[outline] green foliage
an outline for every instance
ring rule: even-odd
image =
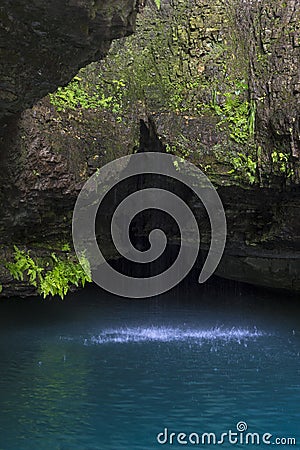
[[[93,83],[89,83],[84,75],[85,71],[83,68],[81,72],[82,76],[75,76],[71,82],[65,87],[59,87],[55,93],[49,95],[50,101],[51,104],[56,107],[57,111],[75,110],[79,108],[86,109],[109,109],[115,112],[119,112],[121,108],[122,90],[125,85],[122,80],[113,80],[107,84],[110,86],[104,91],[103,85],[97,80],[93,80]]]
[[[63,299],[72,285],[78,286],[80,285],[84,286],[86,282],[91,282],[91,279],[88,261],[84,258],[79,262],[74,262],[70,257],[60,258],[53,252],[49,261],[43,266],[41,261],[35,261],[31,258],[30,253],[20,249],[14,245],[14,262],[9,262],[5,264],[10,273],[16,280],[23,281],[25,275],[32,286],[36,287],[39,293],[44,297],[58,295]]]
[[[176,145],[167,143],[165,147],[165,149],[166,153],[170,153],[174,155],[179,157],[188,158],[190,155],[190,150],[186,148],[186,146],[178,142],[178,144]],[[182,139],[182,136],[179,136],[178,140]]]
[[[248,143],[250,138],[253,137],[255,129],[255,119],[256,107],[255,102],[250,102],[244,99],[244,92],[249,88],[245,80],[236,83],[234,92],[221,93],[214,90],[210,107],[221,119],[218,125],[221,129],[223,125],[227,125],[229,130],[231,139],[239,144],[244,144]],[[224,102],[220,104],[217,101],[217,95],[224,97]]]
[[[77,287],[81,284],[84,288],[86,281],[91,281],[90,276],[87,276],[81,265],[72,261],[68,259],[60,259],[52,252],[53,265],[52,269],[46,272],[40,283],[40,293],[43,294],[44,298],[49,295],[53,296],[58,294],[62,299],[66,295],[70,287],[70,284]]]
[[[65,252],[69,252],[71,249],[69,243],[64,243],[61,248],[61,250]]]
[[[273,173],[276,175],[282,176],[285,178],[291,178],[294,174],[294,172],[289,163],[289,158],[287,154],[276,150],[275,150],[271,153],[272,167]]]
[[[256,103],[253,101],[252,100],[249,104],[248,117],[248,125],[249,137],[253,137],[255,132],[255,125],[256,107]]]
[[[157,5],[158,11],[161,7],[161,0],[154,0],[156,7]]]
[[[234,174],[234,179],[240,179],[249,183],[254,184],[257,180],[257,162],[252,159],[251,155],[246,155],[242,153],[238,153],[237,156],[233,157],[230,162],[233,167],[234,168],[227,173]]]
[[[229,161],[233,168],[227,173],[233,174],[235,179],[252,184],[262,182],[261,177],[261,166],[259,166],[257,161],[261,161],[262,150],[259,146],[256,151],[256,157],[254,157],[250,154],[236,153]],[[272,167],[270,171],[270,165],[268,162],[268,166],[263,173],[264,177],[264,181],[268,186],[272,181],[272,175],[281,178],[284,182],[293,177],[294,171],[290,162],[288,154],[275,150],[271,154]]]
[[[177,39],[176,32],[177,25],[166,27],[166,22],[158,12],[152,11],[151,26],[143,32],[142,41],[140,36],[136,35],[128,38],[122,43],[114,42],[110,51],[109,57],[98,63],[93,63],[80,71],[78,76],[65,88],[59,88],[55,94],[51,94],[50,101],[60,111],[67,109],[105,107],[115,112],[120,113],[133,106],[140,108],[145,106],[150,109],[160,110],[185,111],[192,109],[196,110],[193,100],[198,93],[200,84],[200,76],[194,74],[192,78],[190,72],[184,69],[181,55],[175,51],[179,44],[174,47],[173,42]],[[158,10],[161,6],[161,0],[155,0]],[[156,28],[151,27],[154,19]],[[117,121],[121,121],[120,115]]]
[[[6,267],[14,278],[19,281],[24,281],[24,274],[28,275],[30,284],[36,287],[41,280],[44,269],[45,268],[41,267],[30,257],[29,252],[27,253],[21,250],[16,246],[14,246],[14,250],[15,250],[14,254],[15,262],[11,263],[11,262],[6,263]]]

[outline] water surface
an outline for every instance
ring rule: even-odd
[[[212,286],[192,289],[184,285],[160,297],[148,300],[132,300],[117,298],[93,287],[72,295],[65,301],[11,300],[0,303],[1,328],[0,393],[1,404],[0,421],[0,450],[146,450],[157,448],[182,448],[196,445],[159,444],[155,437],[166,428],[171,432],[199,433],[212,432],[219,434],[230,429],[236,431],[236,424],[241,421],[247,422],[249,432],[269,433],[276,437],[295,437],[300,444],[299,422],[300,414],[300,323],[297,299],[281,294],[264,293],[237,289],[233,286]],[[227,443],[222,448],[253,448],[242,444],[231,445]]]

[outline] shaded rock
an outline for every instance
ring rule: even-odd
[[[128,35],[133,32],[136,15],[136,0],[128,0],[95,1],[91,0],[38,0],[34,2],[5,0],[1,2],[0,11],[0,121],[29,107],[48,93],[54,91],[57,87],[66,84],[78,72],[79,68],[93,61],[101,59],[107,54],[112,40]]]

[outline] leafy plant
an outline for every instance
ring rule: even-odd
[[[157,6],[158,10],[161,8],[161,0],[154,0],[155,5]]]
[[[69,243],[64,243],[61,248],[61,250],[65,252],[69,252],[71,249]]]
[[[77,108],[90,109],[110,109],[114,112],[119,112],[121,108],[122,90],[125,85],[123,80],[113,80],[109,82],[110,88],[107,88],[105,93],[102,83],[89,84],[84,78],[76,75],[66,87],[59,87],[55,93],[49,94],[50,102],[57,110],[59,112],[67,110],[76,110]],[[84,69],[82,73],[84,74]]]
[[[227,173],[231,174],[235,174],[235,178],[244,180],[253,185],[257,180],[257,162],[252,159],[251,155],[246,155],[242,153],[238,153],[237,156],[232,158],[231,163],[234,168]]]
[[[256,108],[256,104],[253,100],[249,103],[248,120],[248,127],[249,135],[250,137],[254,136],[255,130],[255,122]]]
[[[39,266],[30,256],[29,252],[21,251],[17,246],[13,246],[15,251],[14,254],[15,262],[10,262],[6,263],[6,267],[14,278],[19,281],[24,281],[24,274],[28,275],[30,284],[36,287],[41,280],[44,268]]]
[[[234,91],[223,93],[213,90],[211,104],[210,102],[210,107],[221,119],[217,126],[221,127],[226,124],[229,130],[231,139],[240,144],[244,144],[248,142],[250,138],[254,135],[255,127],[255,123],[256,105],[254,101],[250,101],[244,100],[244,96],[243,94],[248,88],[247,83],[243,80],[237,83],[236,81]],[[217,96],[220,95],[224,97],[224,102],[220,104],[217,101]]]
[[[80,285],[84,286],[86,282],[91,282],[90,270],[88,261],[83,256],[80,261],[73,261],[70,257],[64,258],[60,258],[54,253],[51,254],[50,261],[46,262],[44,268],[40,262],[34,261],[31,257],[29,251],[20,250],[17,246],[14,246],[14,262],[7,262],[5,265],[15,280],[23,281],[26,275],[30,284],[37,288],[38,292],[44,297],[58,295],[63,299],[72,285],[78,286]],[[68,251],[66,246],[66,251]]]
[[[49,295],[53,296],[58,295],[63,299],[69,290],[70,284],[77,287],[81,284],[84,288],[86,281],[91,281],[90,275],[87,276],[81,265],[77,263],[75,263],[69,259],[59,259],[54,252],[51,256],[54,263],[52,269],[46,272],[45,276],[41,279],[40,286],[40,293],[43,294],[44,298]]]
[[[289,159],[288,155],[279,151],[275,150],[271,153],[272,167],[273,171],[276,175],[280,175],[285,177],[286,178],[291,178],[294,174],[294,172],[289,163]]]

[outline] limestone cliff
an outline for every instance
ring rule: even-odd
[[[102,58],[107,52],[113,39],[123,37],[133,32],[136,15],[136,0],[112,0],[108,1],[80,0],[36,0],[32,2],[25,0],[2,0],[0,9],[0,121],[8,116],[13,115],[31,106],[38,100],[58,87],[65,84],[78,72],[79,68]]]
[[[151,150],[153,145],[186,158],[200,167],[216,185],[225,207],[228,223],[228,239],[225,253],[218,270],[220,276],[269,287],[300,290],[299,159],[299,6],[296,0],[253,1],[219,0],[212,3],[204,0],[184,2],[177,0],[162,0],[160,10],[149,1],[138,17],[136,34],[113,44],[108,57],[83,69],[67,89],[41,101],[31,109],[9,122],[1,146],[1,204],[0,233],[2,259],[10,259],[14,242],[21,243],[34,252],[41,253],[61,247],[61,241],[69,241],[72,211],[76,197],[84,181],[99,167],[111,160],[140,148]],[[64,76],[42,88],[36,80],[36,93],[22,104],[30,104],[43,93],[50,92],[59,84],[64,84],[83,62],[74,66],[66,60]],[[1,268],[3,295],[10,295],[19,290],[24,294],[32,293],[26,282],[15,284],[6,270]],[[112,18],[106,23],[120,36],[130,32],[134,14],[133,4],[121,27]],[[201,223],[203,250],[204,254],[209,242],[209,224]],[[86,62],[102,55],[92,51],[88,40],[92,54]],[[22,109],[21,96],[19,101],[11,112]],[[118,3],[122,11],[129,2]],[[115,257],[114,250],[109,248],[108,253]]]

